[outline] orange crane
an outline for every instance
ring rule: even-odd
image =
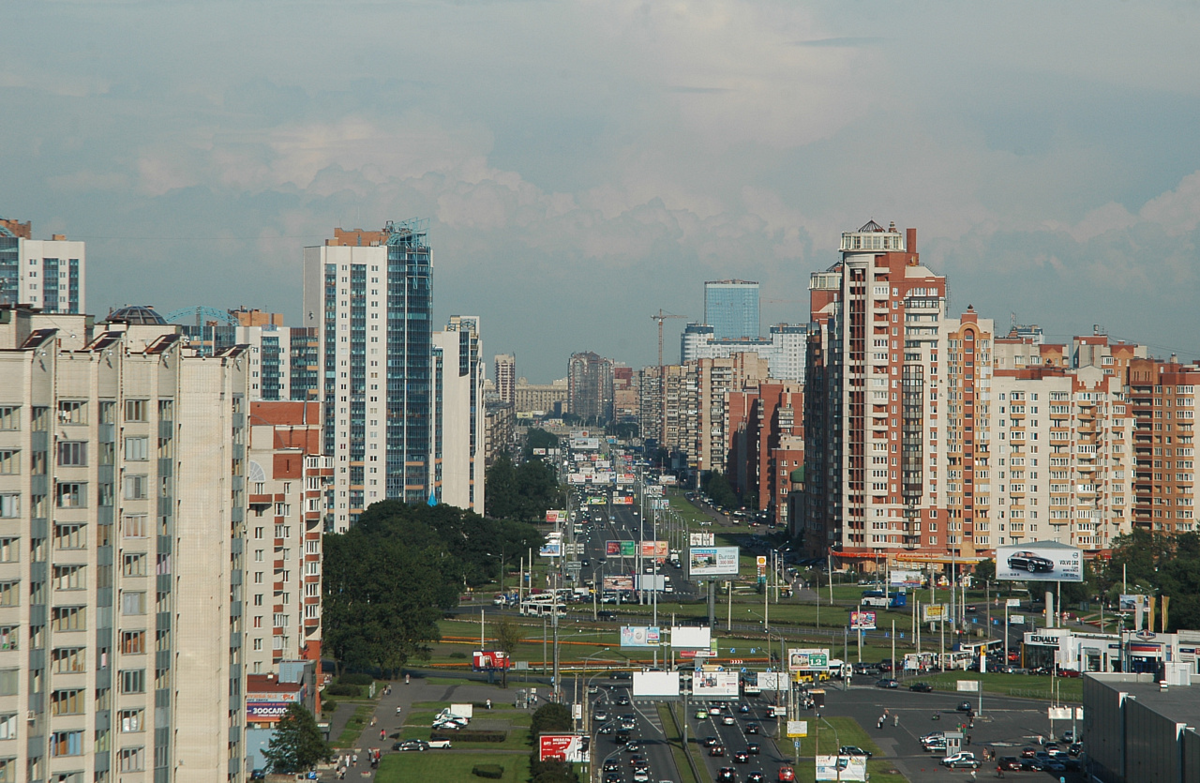
[[[658,329],[658,364],[660,371],[663,366],[663,321],[669,319],[685,319],[687,316],[664,313],[661,308],[657,314],[652,314],[652,319],[657,321]]]

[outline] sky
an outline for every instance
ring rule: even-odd
[[[808,321],[808,275],[836,262],[839,235],[869,221],[917,228],[923,263],[948,277],[952,315],[972,306],[999,325],[1039,323],[1052,341],[1102,328],[1114,337],[1150,345],[1152,355],[1200,359],[1200,46],[1200,5],[1188,2],[670,2],[471,2],[4,0],[0,14],[0,216],[33,221],[35,238],[60,233],[88,242],[87,309],[100,315],[125,303],[151,304],[164,313],[189,306],[257,307],[300,320],[302,247],[321,244],[336,227],[378,229],[387,221],[427,217],[435,267],[435,324],[456,313],[481,316],[485,353],[515,352],[519,373],[538,383],[564,376],[570,353],[589,349],[636,367],[657,362],[657,310],[702,320],[704,280],[738,277],[761,282],[763,324]],[[666,361],[678,361],[679,318],[665,322]]]

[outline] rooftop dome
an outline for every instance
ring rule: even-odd
[[[105,320],[108,323],[124,323],[130,325],[163,325],[167,323],[152,307],[140,305],[128,305],[111,312]]]

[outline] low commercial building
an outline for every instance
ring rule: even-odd
[[[1156,675],[1131,673],[1096,673],[1085,675],[1083,686],[1083,734],[1087,755],[1087,770],[1092,780],[1102,783],[1192,783],[1200,779],[1200,735],[1195,727],[1200,726],[1200,680],[1186,674],[1170,676],[1165,684]]]

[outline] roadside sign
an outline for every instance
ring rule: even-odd
[[[802,738],[807,737],[807,721],[795,721],[787,720],[786,736],[790,738]]]
[[[980,681],[976,680],[957,680],[957,691],[962,692],[978,692],[980,689]]]

